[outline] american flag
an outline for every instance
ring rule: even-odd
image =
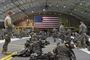
[[[58,28],[59,24],[58,25],[59,19],[58,17],[45,17],[39,16],[35,16],[34,19],[34,27],[37,28]]]

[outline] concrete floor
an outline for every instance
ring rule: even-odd
[[[18,51],[18,52],[22,50],[24,47],[24,43],[25,43],[27,39],[19,39],[21,40],[11,42],[9,45],[8,50],[11,52]],[[90,60],[90,54],[88,54],[84,52],[79,49],[74,49],[74,50],[77,60]],[[47,38],[48,42],[49,40],[51,44],[47,46],[45,46],[47,47],[43,49],[43,53],[46,53],[53,50],[56,46],[56,43],[60,42],[59,41],[59,40],[55,43],[53,43],[53,39],[54,38],[51,37]],[[11,60],[29,60],[29,57],[25,58],[26,57],[16,57]],[[1,53],[1,50],[3,43],[0,43],[0,58],[4,57],[3,56]]]

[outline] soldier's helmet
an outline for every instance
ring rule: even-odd
[[[8,10],[10,11],[6,11],[5,14],[6,15],[13,15],[14,13],[15,12]]]

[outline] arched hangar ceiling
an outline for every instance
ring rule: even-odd
[[[36,13],[46,11],[55,11],[67,14],[72,15],[85,21],[89,21],[90,23],[90,0],[0,0],[0,19],[4,19],[4,13],[9,10],[11,10],[15,13],[12,15],[13,20],[17,20],[22,17],[27,16],[28,16],[28,14],[32,13]]]

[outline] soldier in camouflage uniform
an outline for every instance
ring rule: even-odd
[[[67,42],[71,42],[71,33],[72,33],[71,29],[67,29],[65,36],[65,41]]]
[[[34,32],[31,36],[31,38],[32,36],[31,41],[37,41],[38,39],[38,35],[35,33]]]
[[[8,44],[9,44],[11,40],[10,36],[11,38],[11,34],[13,25],[11,21],[11,17],[9,17],[13,14],[12,13],[10,10],[8,13],[7,11],[6,17],[4,21],[4,25],[6,30],[5,35],[5,44],[4,42],[2,53],[6,54],[8,49]]]
[[[55,48],[53,52],[54,52],[55,58],[55,60],[76,60],[76,58],[74,52],[72,51],[72,47],[71,49],[69,44],[68,46],[67,43],[64,45],[60,45],[60,43],[58,43],[56,48]]]
[[[61,33],[65,33],[65,29],[63,24],[61,22],[59,29],[60,34]]]
[[[78,43],[79,45],[77,46],[85,48],[87,45],[86,46],[86,41],[88,41],[88,37],[86,33],[87,33],[87,27],[83,22],[79,22],[81,23],[79,27],[79,31],[80,35],[78,38]]]
[[[34,41],[33,48],[34,53],[37,53],[38,56],[42,54],[42,42],[40,41],[36,41],[35,43]]]
[[[63,24],[61,22],[59,29],[59,38],[62,39],[62,43],[64,43],[65,37],[65,29]]]
[[[38,35],[41,40],[46,40],[47,37],[46,32],[42,31],[40,31]]]
[[[53,37],[55,43],[57,39],[57,32],[58,32],[56,28],[55,28],[51,31],[53,32]]]
[[[78,46],[77,41],[78,43],[77,37],[78,39],[79,35],[77,32],[73,32],[73,42],[74,42],[76,46]]]

